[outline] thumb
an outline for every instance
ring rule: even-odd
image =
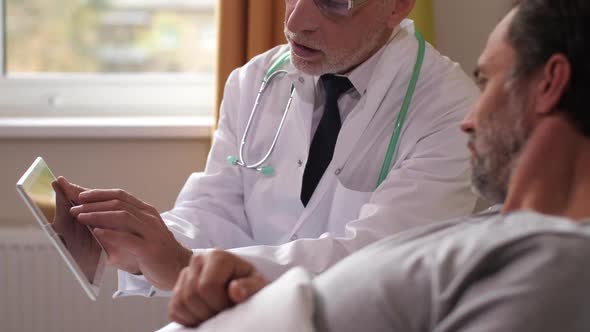
[[[232,280],[228,286],[228,290],[229,296],[232,301],[237,304],[244,302],[260,290],[265,287],[268,283],[262,275],[257,273],[244,278],[236,279]]]
[[[57,183],[64,193],[68,200],[69,200],[75,203],[75,204],[79,204],[79,194],[83,192],[88,190],[88,189],[75,184],[69,182],[65,177],[61,176],[57,178]]]

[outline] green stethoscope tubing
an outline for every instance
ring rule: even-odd
[[[398,142],[401,135],[402,128],[413,97],[420,74],[424,59],[425,49],[425,42],[422,34],[416,30],[415,35],[418,42],[418,52],[411,79],[408,86],[402,106],[397,118],[396,122],[385,157],[377,183],[377,187],[385,180],[389,172],[393,158],[397,150]]]
[[[290,60],[290,52],[286,52],[286,53],[282,55],[275,61],[266,74],[263,80],[263,82],[268,82],[273,74],[275,74],[286,62]]]
[[[293,97],[294,89],[293,83],[290,89],[290,96],[282,118],[270,148],[262,159],[256,163],[249,165],[245,161],[243,153],[252,120],[259,104],[262,94],[270,82],[278,73],[286,73],[286,71],[281,69],[286,62],[290,61],[290,52],[286,52],[277,59],[271,66],[265,75],[260,89],[257,96],[240,144],[239,153],[239,159],[229,155],[227,159],[230,164],[244,167],[250,169],[255,169],[266,175],[272,175],[275,169],[271,166],[261,166],[267,161],[275,146],[287,115]],[[397,117],[393,132],[385,156],[377,183],[377,187],[386,179],[393,160],[406,116],[411,104],[423,63],[425,51],[425,42],[421,33],[416,30],[415,35],[418,42],[418,49],[416,61],[411,78],[402,105],[401,109]]]

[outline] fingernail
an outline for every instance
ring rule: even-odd
[[[82,209],[80,206],[77,206],[70,208],[70,212],[71,214],[76,215],[80,213]]]
[[[81,213],[76,216],[73,217],[75,217],[74,219],[81,223],[82,223],[89,222],[85,220],[89,214],[87,213]]]
[[[246,290],[243,286],[238,286],[238,295],[240,299],[244,299],[246,296],[247,295]]]

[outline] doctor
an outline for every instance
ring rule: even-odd
[[[191,256],[216,248],[228,249],[253,264],[266,279],[273,280],[292,266],[301,265],[317,274],[349,254],[385,236],[416,226],[469,214],[474,208],[476,199],[469,186],[469,167],[466,140],[458,128],[477,96],[477,89],[457,64],[442,56],[415,33],[412,21],[406,20],[416,0],[286,0],[285,34],[289,43],[266,52],[232,73],[227,81],[219,122],[204,174],[191,176],[182,190],[173,209],[160,215],[155,208],[119,189],[89,190],[69,184],[63,177],[59,181],[71,199],[79,204],[71,212],[81,224],[91,225],[108,253],[110,263],[119,269],[119,295],[152,295],[171,290],[182,268],[188,265]],[[253,113],[262,79],[273,74]],[[209,280],[223,288],[223,281],[214,277]]]

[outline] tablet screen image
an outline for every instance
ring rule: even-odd
[[[73,205],[68,199],[57,184],[55,177],[43,159],[39,156],[17,183],[17,189],[37,220],[83,288],[91,299],[95,300],[98,295],[103,274],[106,263],[106,254],[99,242],[88,227],[77,222],[69,211]]]

